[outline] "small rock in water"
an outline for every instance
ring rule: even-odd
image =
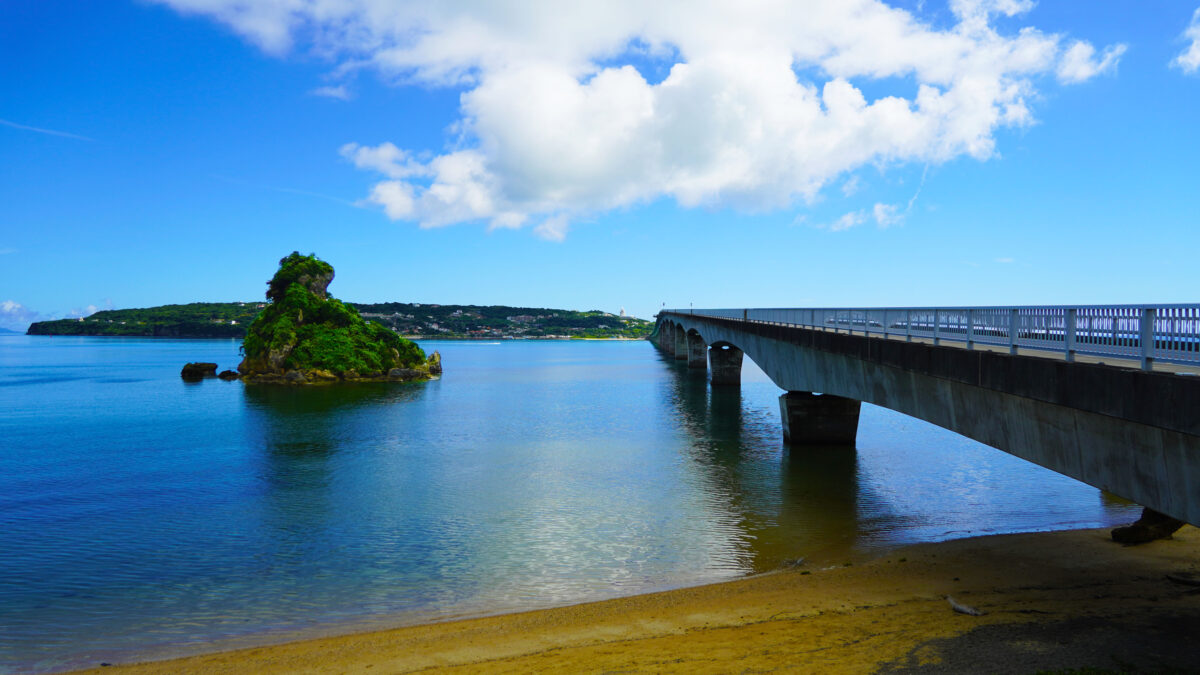
[[[217,363],[203,362],[191,362],[186,364],[181,371],[181,378],[186,381],[198,381],[207,378],[216,376]]]
[[[240,374],[235,371],[231,370],[225,370],[218,374],[218,378],[224,381],[229,381],[238,379],[241,377]]]

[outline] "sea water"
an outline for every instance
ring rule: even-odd
[[[926,423],[864,404],[856,450],[821,448],[790,452],[782,445],[777,388],[748,360],[741,387],[718,388],[645,342],[567,341],[423,342],[444,355],[445,375],[434,382],[291,388],[218,381],[182,382],[178,370],[187,361],[211,361],[230,369],[239,361],[237,341],[0,336],[0,672],[44,671],[177,655],[377,627],[560,605],[723,580],[772,569],[799,558],[828,564],[877,554],[903,544],[985,534],[1112,525],[1136,519],[1136,508],[1069,479]]]

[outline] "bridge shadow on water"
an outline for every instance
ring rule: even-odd
[[[706,371],[693,370],[667,356],[664,360],[671,373],[665,380],[665,397],[671,401],[688,442],[684,457],[702,479],[715,507],[722,509],[740,524],[748,566],[754,571],[768,571],[805,557],[815,563],[839,563],[850,558],[864,531],[872,527],[874,519],[861,517],[860,500],[877,501],[863,493],[858,454],[854,448],[811,446],[791,448],[783,443],[778,410],[772,407],[774,385],[755,382],[747,386],[711,386]]]

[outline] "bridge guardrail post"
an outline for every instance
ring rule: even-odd
[[[1009,353],[1015,356],[1018,352],[1017,340],[1018,320],[1018,309],[1011,309],[1009,317]]]
[[[966,347],[969,351],[974,349],[974,331],[975,309],[968,309],[967,314],[967,332],[966,336],[967,342]]]
[[[1152,370],[1155,344],[1155,321],[1157,313],[1156,308],[1148,307],[1142,309],[1140,318],[1139,335],[1141,362],[1141,370]]]
[[[936,345],[940,344],[940,313],[938,310],[934,310],[933,315],[933,344]]]
[[[1065,357],[1066,361],[1071,362],[1075,361],[1076,341],[1077,309],[1075,308],[1068,309],[1065,317],[1064,334]]]

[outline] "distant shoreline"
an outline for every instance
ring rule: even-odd
[[[586,311],[494,305],[453,305],[402,303],[348,303],[361,317],[384,325],[400,335],[421,335],[425,339],[490,339],[643,337],[653,332],[653,321],[596,310]],[[113,336],[207,338],[242,337],[268,303],[239,301],[222,303],[190,303],[141,308],[102,310],[86,317],[33,322],[24,333],[31,335]]]

